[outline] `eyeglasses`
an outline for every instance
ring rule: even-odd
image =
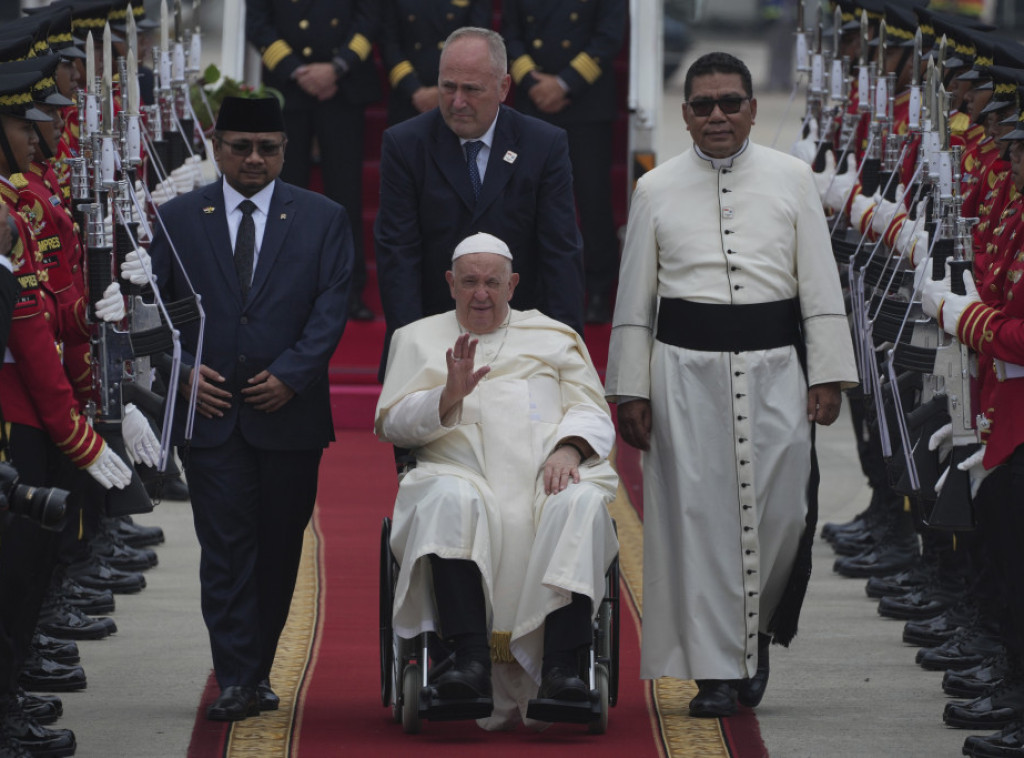
[[[735,114],[740,111],[743,103],[752,98],[730,95],[715,99],[700,99],[689,101],[687,104],[696,116],[701,117],[705,117],[710,116],[716,106],[721,110],[723,114]]]
[[[279,155],[286,141],[277,142],[263,141],[255,143],[251,140],[224,141],[222,142],[229,147],[233,155],[240,157],[248,157],[252,152],[255,146],[256,150],[261,157],[273,157]]]

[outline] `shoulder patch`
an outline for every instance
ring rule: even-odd
[[[23,173],[18,172],[13,174],[9,177],[10,181],[19,191],[24,189],[30,185]]]

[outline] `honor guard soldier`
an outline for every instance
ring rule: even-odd
[[[32,106],[31,84],[41,78],[39,73],[5,75],[0,64],[0,195],[16,225],[18,235],[11,249],[11,263],[21,286],[8,342],[8,354],[0,371],[0,402],[9,430],[9,454],[25,484],[48,486],[74,480],[67,464],[86,470],[105,487],[124,487],[130,480],[130,469],[95,433],[82,414],[61,364],[60,345],[62,337],[58,302],[48,286],[48,274],[27,223],[16,213],[19,197],[16,185],[25,183],[19,174],[34,160],[38,139],[32,123],[49,118]],[[0,576],[3,582],[1,616],[14,650],[13,666],[5,669],[0,691],[6,696],[2,705],[4,731],[29,751],[55,756],[73,755],[76,741],[70,730],[46,730],[24,715],[13,695],[15,678],[27,656],[44,597],[56,563],[57,536],[22,518],[10,525],[0,559]]]
[[[513,80],[517,84],[516,109],[561,127],[567,131],[574,189],[583,240],[588,322],[603,323],[611,321],[611,296],[618,266],[618,239],[614,225],[611,177],[613,126],[618,113],[613,62],[621,46],[627,21],[627,0],[557,0],[513,0],[502,3],[502,29],[507,42]]]
[[[438,89],[437,85],[441,50],[448,35],[456,29],[466,26],[490,27],[493,12],[491,0],[387,0],[382,35],[382,54],[387,71],[391,92],[388,98],[388,124],[392,125],[438,106]]]
[[[356,252],[349,315],[356,320],[372,320],[373,314],[361,297],[366,280],[362,211],[362,172],[365,105],[380,99],[380,86],[371,59],[372,46],[379,30],[382,4],[377,0],[347,0],[327,3],[310,0],[247,0],[246,37],[261,52],[264,82],[283,93],[285,128],[288,140],[288,160],[282,172],[282,180],[304,188],[309,186],[313,140],[318,144],[325,195],[344,207],[352,221],[353,240]]]

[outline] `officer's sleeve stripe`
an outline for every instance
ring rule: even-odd
[[[349,42],[348,46],[360,59],[365,61],[371,53],[372,49],[372,44],[364,35],[356,33]]]
[[[537,65],[529,55],[522,55],[513,62],[511,68],[512,77],[516,84],[519,84],[526,75],[539,67]]]
[[[602,75],[602,70],[594,58],[585,52],[581,52],[570,62],[570,66],[578,72],[588,84],[592,84]]]
[[[414,73],[414,69],[411,63],[405,59],[394,66],[389,73],[389,81],[392,88],[396,88],[402,80],[407,76]]]
[[[273,71],[276,67],[283,59],[292,54],[292,48],[283,40],[279,39],[274,42],[265,49],[262,56],[263,61],[268,70]]]

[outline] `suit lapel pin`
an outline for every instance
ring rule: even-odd
[[[287,214],[285,213],[281,213],[280,216],[280,220],[284,220],[287,218]]]
[[[203,208],[203,212],[208,215],[214,213],[216,207],[212,206],[207,206]]]
[[[504,156],[503,160],[509,164],[513,164],[517,158],[517,153],[513,152],[514,151],[508,150]]]

